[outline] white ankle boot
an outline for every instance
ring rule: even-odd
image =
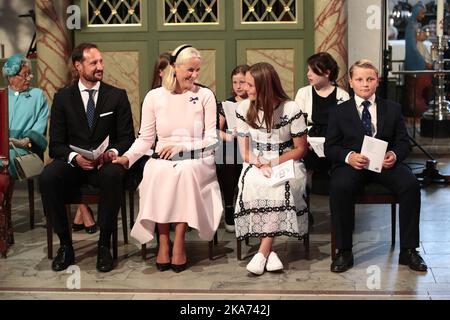
[[[263,274],[266,264],[267,260],[264,256],[263,254],[258,252],[251,260],[247,265],[246,269],[250,272],[254,274],[259,275]]]
[[[283,265],[277,254],[273,251],[271,251],[267,259],[266,268],[267,271],[278,271],[283,269]]]

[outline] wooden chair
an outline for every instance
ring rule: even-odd
[[[30,229],[34,229],[35,221],[35,217],[34,196],[34,178],[29,178],[31,179],[27,179],[28,196],[29,206],[29,221]],[[38,155],[44,162],[44,152],[40,153],[38,153]],[[47,128],[45,128],[44,133],[45,136],[47,132]]]
[[[0,142],[0,155],[1,161],[0,168],[1,180],[0,209],[0,251],[2,256],[6,258],[6,253],[9,245],[14,244],[14,238],[12,226],[11,207],[12,193],[14,185],[14,181],[11,178],[8,171],[9,159],[9,150],[8,105],[8,93],[6,89],[0,89],[0,116],[1,120],[0,125],[0,132],[2,138]],[[28,182],[29,203],[30,211],[30,227],[34,229],[34,185],[31,179]]]
[[[396,208],[398,201],[397,196],[388,189],[382,185],[377,183],[369,183],[365,188],[364,193],[356,196],[355,200],[355,204],[391,204],[391,244],[392,250],[395,246],[396,236]],[[333,261],[336,257],[336,240],[335,229],[332,223],[331,228],[331,255]]]
[[[28,194],[29,208],[29,213],[30,213],[29,217],[29,221],[30,229],[34,229],[35,221],[35,217],[34,198],[34,180],[32,179],[27,179]]]
[[[11,223],[11,212],[10,208],[11,204],[11,178],[8,171],[9,159],[9,144],[8,99],[8,94],[7,89],[0,89],[0,165],[0,253],[2,257],[6,258],[9,245],[11,242],[12,232]]]
[[[88,184],[81,185],[81,197],[74,196],[70,196],[67,201],[66,208],[67,217],[69,222],[69,229],[71,233],[72,227],[72,218],[70,208],[70,204],[99,204],[99,189]],[[124,243],[128,245],[127,215],[126,212],[126,193],[124,189],[121,201],[121,213]],[[51,217],[47,216],[47,236],[48,258],[51,259],[53,258],[53,228],[52,221]],[[117,222],[117,217],[116,217],[112,236],[113,252],[113,258],[116,260],[118,256],[118,245]]]
[[[308,231],[314,223],[310,208],[310,190],[307,184],[306,189],[306,197],[305,201],[307,206],[309,209],[307,215],[308,213]],[[242,240],[237,239],[236,242],[236,250],[237,258],[238,260],[242,260]],[[309,233],[303,237],[303,243],[305,250],[306,255],[308,256],[310,247],[309,242]],[[245,241],[245,245],[249,246],[249,238],[245,238],[244,241]]]
[[[139,159],[129,170],[125,182],[125,187],[129,194],[130,224],[130,231],[134,224],[134,195],[142,179],[143,171],[146,162],[149,158],[148,156],[144,156]],[[208,255],[210,260],[214,259],[213,258],[213,245],[218,245],[217,232],[216,232],[213,240],[209,242]],[[147,259],[146,258],[146,252],[147,248],[145,243],[141,247],[141,255],[143,260]],[[155,226],[155,237],[158,242],[157,229]]]
[[[237,258],[238,260],[242,260],[242,240],[237,239],[236,242],[236,250]],[[303,237],[303,243],[305,250],[306,255],[308,256],[310,247],[309,242],[309,233]],[[308,231],[313,224],[314,223],[312,217],[311,212],[312,211],[308,210]],[[307,205],[308,208],[310,208],[310,195],[308,189],[306,189],[306,197],[305,201]],[[249,246],[249,239],[248,237],[244,239],[246,247],[247,246]]]

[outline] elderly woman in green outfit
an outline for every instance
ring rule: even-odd
[[[17,156],[16,152],[22,155],[28,154],[28,149],[38,154],[42,155],[47,146],[47,141],[45,135],[49,112],[47,101],[42,90],[37,88],[30,87],[30,82],[33,77],[30,61],[21,54],[16,54],[7,59],[2,69],[3,76],[8,82],[8,92],[9,132],[10,141],[15,147],[10,146],[9,154],[10,158],[10,164],[9,169],[11,176],[16,180],[18,176],[13,159]]]
[[[18,179],[18,174],[13,159],[17,156],[16,152],[22,155],[26,154],[31,150],[42,157],[47,145],[45,131],[48,123],[49,111],[47,100],[42,90],[38,88],[34,88],[30,87],[30,83],[33,76],[31,72],[31,62],[21,54],[16,54],[7,59],[2,69],[3,77],[8,81],[9,121],[9,127],[10,141],[15,147],[10,146],[9,154],[10,158],[9,172],[14,179]],[[91,234],[97,232],[97,227],[93,217],[92,211],[86,204],[81,204],[78,209],[73,225],[74,231],[85,229],[87,233]]]

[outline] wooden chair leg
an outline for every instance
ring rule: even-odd
[[[10,225],[11,217],[11,209],[12,191],[14,187],[14,180],[10,180],[8,188],[5,193],[5,197],[0,201],[2,201],[0,213],[0,250],[2,258],[7,258],[7,254],[8,248],[11,243],[11,238],[13,241],[13,235],[12,226]]]
[[[314,218],[311,210],[310,201],[310,189],[308,186],[306,189],[306,200],[305,198],[306,205],[308,209],[308,221],[309,227],[315,226],[314,225]]]
[[[2,258],[6,258],[7,257],[8,245],[8,240],[7,225],[8,219],[7,214],[8,216],[8,210],[5,205],[5,207],[0,209],[0,251]]]
[[[393,249],[395,247],[396,237],[396,203],[392,203],[391,206],[391,245]]]
[[[14,237],[14,233],[12,221],[12,199],[14,188],[15,180],[13,179],[12,178],[9,186],[6,192],[6,217],[5,216],[6,221],[5,225],[6,233],[6,249],[7,251],[7,249],[9,245],[13,245],[15,242]],[[6,259],[6,252],[5,250],[5,254],[4,256]]]
[[[12,245],[15,243],[14,236],[14,234],[12,222],[12,202],[11,204],[12,197],[8,198],[10,199],[6,206],[6,214],[7,212],[6,221],[6,225],[5,225],[7,237],[6,242],[7,240],[7,246]]]
[[[35,216],[34,199],[34,180],[32,179],[27,179],[28,189],[29,208],[30,214],[30,218],[29,216],[30,222],[30,228],[33,229],[34,229]]]
[[[131,230],[134,224],[134,190],[129,190],[129,200],[130,218],[130,230]]]
[[[141,255],[143,260],[145,261],[146,259],[146,244],[142,244],[141,247]]]
[[[306,234],[303,239],[303,243],[305,250],[306,255],[309,255],[310,247],[309,238],[309,234]]]
[[[208,246],[209,260],[213,260],[213,246],[218,244],[218,239],[217,230],[214,235],[213,240],[212,240],[208,242]]]
[[[155,235],[157,242],[157,246],[159,246],[159,233],[158,226],[159,225],[155,224]]]
[[[238,260],[242,260],[242,240],[237,240],[237,258]],[[244,239],[245,245],[248,246],[249,246],[249,239],[248,237]]]
[[[237,250],[237,258],[238,260],[242,260],[241,249],[241,242],[242,242],[241,240],[237,240],[236,244]]]
[[[213,260],[213,252],[214,240],[212,240],[208,242],[208,252],[209,260]]]
[[[123,232],[124,244],[128,244],[128,238],[127,221],[126,202],[126,192],[123,192],[122,199],[121,211],[122,227]]]
[[[118,234],[117,223],[117,219],[116,221],[116,225],[114,229],[112,234],[113,250],[113,259],[116,260],[118,259]]]

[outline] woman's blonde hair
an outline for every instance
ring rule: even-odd
[[[192,58],[197,58],[202,59],[200,52],[195,48],[188,45],[184,44],[173,50],[171,56],[171,60],[168,66],[164,69],[163,73],[162,82],[162,86],[171,92],[175,91],[177,81],[176,78],[175,65],[182,65],[188,60]]]

